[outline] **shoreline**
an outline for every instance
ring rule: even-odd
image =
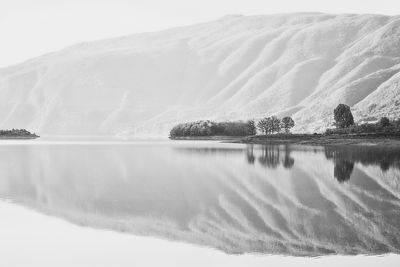
[[[219,136],[179,137],[169,138],[172,140],[189,140],[194,141],[209,140],[233,143],[269,145],[296,145],[319,146],[336,146],[340,145],[363,146],[374,146],[378,145],[381,146],[400,147],[400,135],[370,134],[358,134],[334,135],[312,134],[274,134],[272,135],[259,135],[243,137],[233,136]]]
[[[41,136],[0,136],[0,140],[27,140],[36,139],[40,137]]]
[[[191,136],[173,137],[169,137],[170,140],[177,141],[186,141],[184,140],[191,141],[233,141],[231,142],[237,141],[245,137],[241,136],[221,136],[217,135],[219,136]]]

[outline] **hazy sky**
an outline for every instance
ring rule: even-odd
[[[0,66],[6,66],[12,64],[80,42],[112,37],[138,32],[159,30],[167,28],[212,20],[228,14],[242,14],[246,15],[274,13],[314,11],[333,13],[365,13],[400,14],[400,0],[276,0],[272,1],[268,0],[0,0]]]

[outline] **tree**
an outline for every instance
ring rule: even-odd
[[[270,117],[266,117],[265,119],[264,117],[265,123],[266,134],[271,134],[273,131],[272,122],[272,118]]]
[[[248,134],[251,135],[256,135],[257,133],[257,131],[254,120],[250,120],[247,122],[248,128]]]
[[[266,134],[267,132],[266,122],[265,118],[263,119],[262,119],[257,123],[257,127],[260,131],[262,134]]]
[[[379,123],[381,127],[385,127],[390,126],[390,122],[388,118],[386,117],[382,117],[379,122]]]
[[[281,123],[280,118],[279,120],[276,116],[272,116],[271,119],[271,130],[272,132],[276,132],[279,133],[281,128]]]
[[[334,110],[334,116],[335,124],[337,128],[346,128],[350,126],[354,125],[354,119],[349,106],[344,104],[339,104]]]
[[[290,117],[284,117],[282,120],[281,127],[286,131],[284,132],[289,133],[291,128],[293,128],[295,124],[292,118]]]

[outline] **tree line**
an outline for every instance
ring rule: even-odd
[[[202,120],[178,124],[171,129],[170,133],[170,137],[201,136],[250,136],[259,133],[266,135],[283,132],[288,135],[295,124],[294,120],[288,116],[281,119],[275,116],[261,118],[256,124],[254,120],[242,121],[234,121],[216,122],[208,120]],[[349,105],[339,104],[334,110],[334,124],[335,128],[327,129],[325,132],[326,135],[335,134],[366,134],[370,133],[383,134],[393,134],[400,135],[400,119],[394,120],[390,120],[386,117],[382,117],[378,122],[372,123],[356,124]]]
[[[25,129],[12,129],[10,130],[0,130],[0,136],[36,136],[36,134],[33,134]]]
[[[170,132],[170,137],[200,136],[249,136],[257,134],[257,130],[263,134],[279,133],[282,129],[286,133],[290,133],[290,129],[294,126],[294,120],[290,117],[286,117],[281,120],[274,116],[261,119],[256,125],[254,120],[242,121],[232,121],[216,122],[208,120],[202,120],[191,122],[182,123],[173,127]]]
[[[394,120],[389,120],[389,118],[385,117],[380,118],[378,122],[372,123],[355,124],[354,119],[352,114],[351,109],[348,105],[343,104],[339,104],[334,110],[334,124],[335,128],[331,128],[326,130],[325,134],[364,134],[368,133],[387,134],[400,134],[400,119]]]
[[[257,127],[262,134],[267,134],[280,133],[282,129],[283,129],[286,134],[290,133],[290,129],[294,127],[295,124],[293,119],[290,117],[285,117],[281,120],[275,116],[271,116],[273,117],[267,117],[262,119],[257,123]]]
[[[256,128],[254,120],[242,121],[234,121],[216,122],[208,120],[201,120],[198,121],[183,123],[177,125],[172,128],[170,132],[170,137],[200,136],[218,136],[216,135],[225,136],[241,136],[256,135]]]

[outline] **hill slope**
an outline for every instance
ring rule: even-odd
[[[152,33],[137,34],[120,38],[81,44],[0,70],[0,128],[26,128],[45,134],[125,134],[129,135],[166,134],[171,126],[178,122],[199,119],[239,119],[256,118],[267,115],[292,115],[297,123],[296,131],[321,131],[332,123],[332,110],[339,102],[351,105],[357,120],[380,116],[398,117],[400,113],[400,16],[364,15],[334,15],[314,13],[263,16],[228,16],[213,22]]]

